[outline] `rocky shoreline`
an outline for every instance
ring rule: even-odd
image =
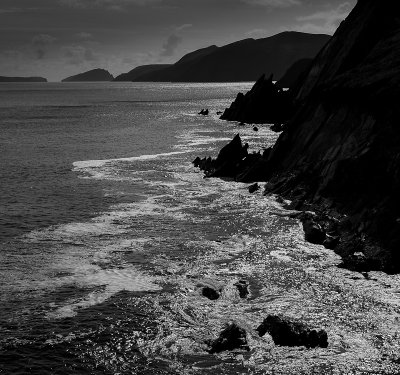
[[[400,209],[400,133],[397,125],[400,115],[396,105],[400,84],[398,69],[400,61],[400,47],[399,20],[394,16],[398,10],[398,3],[389,0],[377,3],[372,0],[359,0],[356,6],[328,43],[314,60],[303,80],[288,94],[275,87],[271,78],[267,81],[263,76],[246,96],[240,96],[223,117],[241,121],[244,113],[253,123],[262,112],[263,123],[281,120],[286,124],[275,128],[283,131],[274,147],[255,154],[250,154],[237,137],[221,151],[216,159],[196,159],[195,165],[204,170],[206,177],[232,178],[239,182],[267,182],[264,194],[274,194],[291,201],[287,208],[298,210],[296,214],[302,221],[308,240],[333,250],[343,258],[343,267],[360,272],[379,270],[389,273],[400,273],[400,220],[398,214]],[[275,98],[291,97],[292,103],[284,100],[277,105]],[[253,110],[254,118],[249,117]]]

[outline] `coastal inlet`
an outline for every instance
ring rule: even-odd
[[[106,158],[76,158],[68,166],[77,182],[101,191],[106,204],[93,210],[91,216],[45,226],[23,232],[2,243],[2,275],[2,301],[0,349],[0,374],[7,374],[366,374],[394,374],[400,372],[399,300],[400,278],[372,271],[368,281],[359,273],[337,268],[341,260],[334,252],[305,242],[301,224],[290,216],[274,196],[263,196],[261,188],[250,195],[247,184],[219,179],[207,179],[190,163],[199,155],[216,157],[220,149],[239,133],[250,153],[271,147],[278,135],[262,124],[255,133],[253,126],[222,122],[215,113],[229,105],[228,95],[209,99],[210,87],[198,86],[190,89],[203,97],[164,103],[154,101],[149,104],[159,117],[158,134],[148,125],[155,143],[137,154],[127,152]],[[96,108],[97,120],[113,123],[126,113],[139,124],[132,107],[144,104],[113,104]],[[273,327],[284,327],[288,321],[296,342],[279,341]],[[131,150],[143,146],[143,138],[129,136]],[[177,85],[172,88],[183,98],[184,85]],[[155,147],[163,139],[167,140],[172,139],[162,150]],[[209,116],[198,116],[200,108],[209,108]],[[319,336],[316,345],[310,340],[313,331]],[[160,95],[171,89],[163,87]]]

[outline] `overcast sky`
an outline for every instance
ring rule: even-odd
[[[126,72],[139,65],[154,63],[165,63],[174,62],[187,52],[214,44],[219,46],[249,37],[258,38],[270,36],[286,30],[295,30],[313,33],[333,33],[340,21],[344,19],[355,4],[355,0],[155,0],[0,0],[0,75],[33,75],[42,76],[54,81],[97,67],[108,69],[114,75]]]

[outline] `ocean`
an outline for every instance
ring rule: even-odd
[[[207,179],[190,163],[197,156],[216,156],[219,149],[238,133],[254,152],[274,145],[278,135],[262,125],[256,133],[252,127],[221,121],[216,113],[228,107],[239,91],[250,90],[252,83],[219,84],[69,83],[27,84],[0,84],[0,374],[378,374],[400,373],[400,277],[372,271],[368,281],[360,274],[338,268],[340,257],[322,247],[305,243],[300,223],[289,217],[276,198],[248,193],[248,185],[216,179]],[[328,331],[329,348],[278,347],[268,335],[260,338],[255,330],[269,314],[278,314]],[[209,354],[209,344],[229,322],[235,322],[246,329],[250,350]],[[200,291],[208,285],[221,287],[221,296],[216,302],[205,298]],[[249,296],[241,299],[235,284],[244,279],[249,285]],[[210,109],[210,116],[204,117],[197,114],[203,108]]]

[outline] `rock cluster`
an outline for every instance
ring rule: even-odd
[[[194,166],[200,168],[200,170],[204,171],[206,177],[234,178],[236,181],[247,182],[253,182],[255,177],[259,174],[258,170],[262,170],[266,160],[267,153],[262,154],[260,153],[248,154],[248,144],[243,144],[239,134],[237,134],[232,141],[222,148],[217,158],[213,159],[209,157],[201,159],[198,156],[193,162]]]
[[[288,120],[292,114],[294,109],[292,96],[290,91],[285,91],[277,86],[273,81],[272,74],[268,79],[263,74],[257,81],[251,90],[245,94],[241,93],[238,94],[235,101],[231,105],[229,109],[228,107],[220,118],[224,120],[241,122],[246,123],[267,123],[284,122]]]
[[[211,348],[209,352],[212,354],[217,353],[239,349],[249,351],[250,349],[247,342],[246,331],[241,327],[234,323],[227,326],[221,333],[217,339],[210,344]]]

